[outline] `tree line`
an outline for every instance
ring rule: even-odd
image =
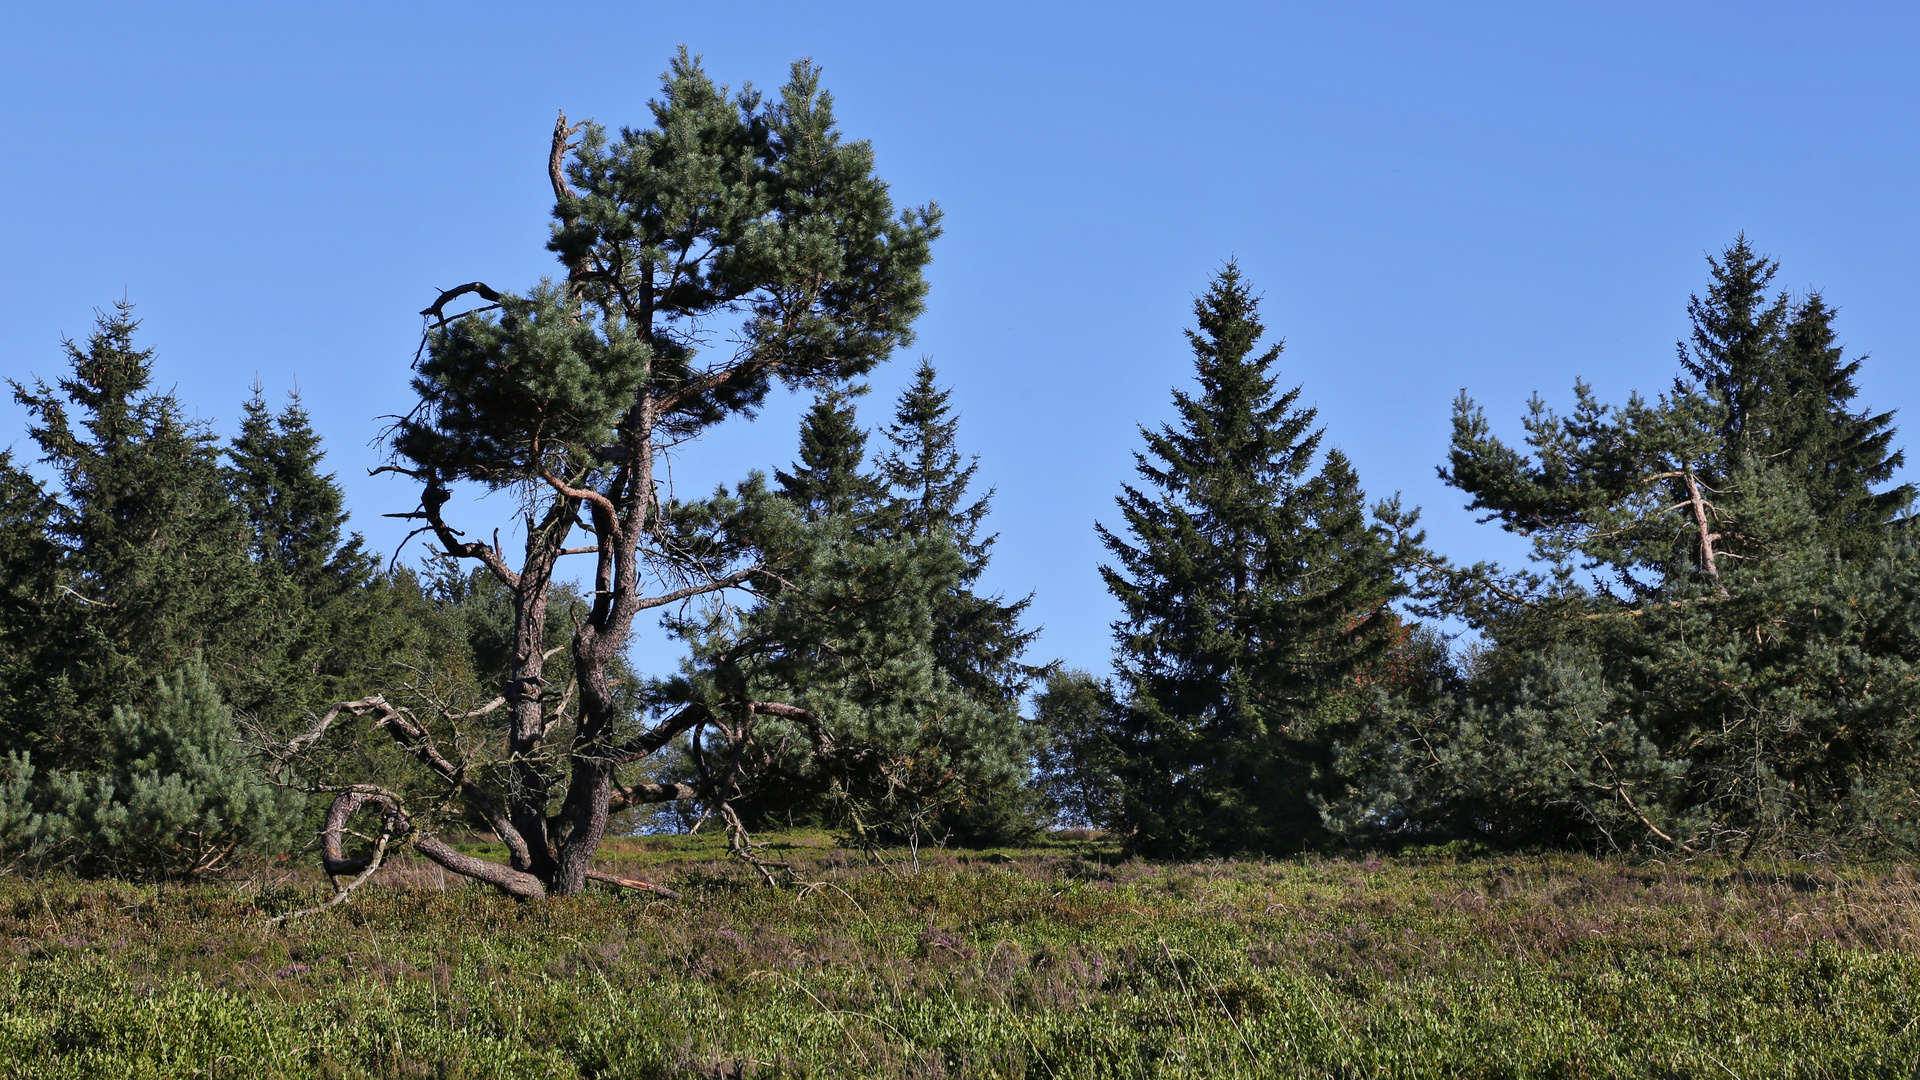
[[[103,316],[58,383],[14,383],[40,467],[0,453],[0,844],[11,858],[112,873],[183,876],[312,847],[336,879],[364,882],[396,846],[516,897],[659,885],[600,872],[591,860],[610,833],[712,827],[771,883],[794,873],[754,839],[768,827],[831,826],[862,846],[1019,843],[1060,822],[1107,829],[1138,854],[1173,857],[1455,843],[1735,854],[1912,847],[1915,806],[1916,561],[1891,414],[1863,410],[1825,298],[1772,292],[1777,267],[1740,238],[1710,264],[1669,391],[1608,406],[1578,382],[1565,417],[1535,397],[1513,447],[1463,393],[1442,475],[1491,523],[1531,541],[1528,566],[1459,565],[1427,547],[1414,510],[1368,496],[1281,374],[1253,289],[1229,263],[1195,303],[1193,390],[1174,391],[1175,421],[1142,431],[1136,476],[1099,534],[1111,560],[1100,572],[1121,609],[1110,676],[1035,661],[1027,601],[980,590],[995,538],[947,390],[925,360],[875,433],[856,414],[868,372],[911,341],[942,216],[936,206],[895,208],[867,143],[842,137],[816,68],[801,62],[776,94],[726,90],[682,51],[643,129],[556,122],[546,165],[559,274],[520,293],[476,281],[440,293],[424,311],[410,409],[387,432],[388,470],[412,484],[422,565],[383,564],[356,534],[299,399],[274,412],[257,388],[226,444],[152,384],[154,359],[125,304]],[[667,498],[657,476],[665,454],[759,408],[777,387],[813,394],[792,464],[691,499]],[[686,646],[674,672],[634,671],[626,645],[644,615]],[[477,517],[461,492],[498,492],[511,520]],[[504,861],[472,855],[456,842],[478,831],[505,845]]]

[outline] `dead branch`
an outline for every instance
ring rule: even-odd
[[[1722,596],[1726,596],[1726,588],[1722,585],[1717,565],[1713,543],[1720,538],[1718,534],[1711,533],[1707,513],[1707,506],[1697,481],[1691,470],[1687,470],[1685,478],[1690,497],[1689,501],[1700,538],[1700,544],[1705,568]]]
[[[66,585],[57,585],[56,587],[59,591],[64,592],[85,604],[107,608],[114,608],[115,604],[93,600],[84,596]]]
[[[332,878],[377,868],[377,860],[383,856],[385,839],[404,835],[412,829],[400,796],[376,785],[356,784],[338,792],[325,817],[321,837],[321,858],[324,871]],[[347,824],[360,809],[370,804],[382,810],[382,841],[373,858],[349,858],[345,851],[345,836]]]
[[[404,824],[404,820],[396,813],[383,814],[383,826],[371,856],[366,862],[366,867],[345,884],[337,886],[335,895],[327,901],[317,906],[283,914],[267,921],[273,924],[281,923],[291,919],[317,914],[347,901],[353,892],[373,876],[383,865],[385,854],[398,826]],[[333,816],[330,810],[329,819]]]
[[[448,320],[444,313],[444,305],[461,296],[474,294],[496,305],[503,299],[502,294],[482,282],[474,281],[443,291],[433,303],[419,312],[422,317],[436,319],[436,325],[444,325]]]
[[[571,148],[569,140],[584,127],[584,122],[569,126],[563,109],[558,114],[550,149],[549,162],[549,177],[556,200],[564,201],[576,197],[564,177],[564,161],[566,153]]]
[[[623,888],[654,893],[676,901],[684,898],[675,890],[640,879],[623,877],[589,869],[586,874],[587,879]]]

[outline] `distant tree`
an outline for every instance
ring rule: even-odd
[[[800,427],[799,460],[787,471],[775,470],[776,490],[797,509],[806,520],[815,522],[832,517],[845,518],[861,527],[871,527],[882,500],[881,484],[865,467],[867,432],[858,425],[854,400],[868,391],[866,385],[829,387],[819,393]]]
[[[909,339],[927,287],[922,273],[939,226],[932,207],[896,215],[867,143],[842,141],[815,68],[802,62],[774,100],[748,89],[729,98],[683,50],[666,76],[651,127],[610,138],[598,125],[557,123],[545,166],[555,194],[553,241],[566,277],[515,295],[476,282],[444,292],[424,313],[430,324],[414,385],[421,402],[393,431],[394,469],[418,481],[422,497],[414,516],[446,555],[480,564],[512,593],[513,641],[496,717],[500,757],[463,763],[456,729],[476,722],[421,711],[415,723],[388,700],[347,704],[330,718],[372,712],[425,771],[415,788],[343,794],[328,816],[328,866],[363,866],[340,848],[348,817],[377,806],[392,831],[439,865],[525,898],[583,890],[611,814],[627,806],[700,797],[726,810],[766,717],[797,724],[807,738],[850,744],[866,700],[851,713],[823,713],[802,702],[753,696],[782,689],[740,666],[749,640],[765,659],[769,645],[723,610],[702,624],[701,668],[650,692],[657,723],[632,722],[613,675],[638,615],[729,590],[785,588],[791,561],[828,555],[786,503],[757,482],[701,503],[669,504],[657,497],[657,453],[758,408],[776,383],[815,387],[857,378]],[[443,512],[460,484],[516,492],[524,505],[522,555],[456,530]],[[464,856],[439,839],[423,809],[453,793],[495,829],[511,853],[506,864]],[[556,643],[547,617],[557,561],[572,551],[595,558],[590,606]],[[694,785],[660,784],[635,775],[646,758],[681,739],[733,764]],[[734,351],[708,359],[700,352],[712,320],[738,315]],[[571,679],[557,686],[545,666],[557,648],[570,654]],[[462,297],[480,297],[482,309],[449,310]],[[324,723],[300,747],[326,739]]]
[[[1116,739],[1126,818],[1138,849],[1156,854],[1296,851],[1324,835],[1313,799],[1328,785],[1333,723],[1342,718],[1357,674],[1380,658],[1391,643],[1388,602],[1398,594],[1394,543],[1369,524],[1356,475],[1338,450],[1321,454],[1313,410],[1297,406],[1299,389],[1275,393],[1280,344],[1254,353],[1263,331],[1256,299],[1230,263],[1194,305],[1199,328],[1189,332],[1201,394],[1174,393],[1178,424],[1141,432],[1148,451],[1135,457],[1145,490],[1128,486],[1119,500],[1129,538],[1098,528],[1116,563],[1101,572],[1125,614],[1114,626],[1123,707]]]
[[[277,415],[270,412],[257,387],[244,406],[240,430],[226,451],[228,486],[249,530],[253,563],[253,587],[258,597],[244,647],[249,660],[231,679],[230,699],[245,713],[283,727],[344,697],[362,695],[387,679],[399,658],[420,647],[419,610],[414,585],[383,573],[358,534],[346,534],[345,496],[333,476],[320,470],[325,450],[296,394]]]
[[[235,495],[251,528],[256,557],[281,571],[310,593],[338,595],[364,583],[377,567],[377,560],[365,550],[361,536],[343,532],[348,518],[343,494],[333,476],[319,471],[325,452],[297,393],[279,414],[271,414],[258,388],[244,405],[241,428],[228,451]]]
[[[1127,829],[1121,751],[1114,738],[1122,728],[1122,707],[1111,686],[1084,671],[1070,669],[1050,672],[1036,701],[1036,725],[1045,735],[1037,757],[1038,783],[1057,819],[1067,825],[1115,830]]]
[[[969,692],[985,700],[996,698],[1015,706],[1042,669],[1023,664],[1022,657],[1039,633],[1021,626],[1032,597],[1007,602],[1000,596],[982,596],[972,592],[988,565],[997,535],[979,535],[991,508],[993,490],[969,501],[969,488],[977,469],[977,458],[963,458],[956,447],[958,420],[947,405],[952,391],[937,386],[937,374],[931,362],[923,359],[912,383],[899,397],[894,423],[886,430],[890,448],[880,461],[881,472],[893,490],[893,512],[902,535],[925,536],[943,532],[950,536],[966,563],[957,585],[937,601],[935,649],[943,668]]]

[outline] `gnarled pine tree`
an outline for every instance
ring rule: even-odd
[[[699,784],[625,782],[621,771],[682,736],[717,731],[745,762],[757,720],[772,715],[819,731],[819,717],[800,704],[753,697],[749,679],[705,678],[644,727],[631,721],[611,677],[637,615],[724,591],[775,586],[781,545],[805,545],[790,510],[756,483],[732,497],[676,506],[658,496],[660,451],[758,407],[776,383],[817,386],[859,376],[909,339],[927,287],[921,274],[939,226],[931,206],[896,214],[867,143],[842,140],[815,67],[802,61],[774,100],[747,89],[730,97],[683,50],[670,67],[649,128],[610,135],[597,125],[557,122],[546,167],[555,197],[552,243],[566,276],[517,295],[476,281],[444,292],[423,314],[430,322],[414,384],[421,402],[393,431],[394,469],[419,481],[422,501],[412,514],[445,554],[482,565],[512,592],[514,631],[508,677],[496,702],[429,718],[379,698],[342,704],[295,748],[312,745],[339,716],[372,713],[426,770],[427,782],[413,795],[341,781],[325,839],[330,871],[366,870],[340,843],[347,818],[366,806],[382,810],[390,837],[406,837],[430,860],[523,898],[578,891],[599,875],[588,866],[617,807],[652,801],[701,797],[727,815],[736,772],[723,768]],[[514,560],[497,540],[469,539],[444,514],[457,484],[515,491],[523,502],[524,549]],[[463,855],[431,832],[420,798],[461,801],[488,822],[512,852],[506,865]],[[590,606],[563,643],[548,641],[546,609],[558,560],[577,553],[594,560]],[[505,756],[481,763],[482,740],[460,734],[479,714],[503,718]],[[545,662],[559,649],[571,652],[571,681],[550,683]],[[703,346],[721,336],[735,344],[731,354]],[[485,303],[457,314],[449,306],[469,297]],[[715,321],[738,320],[724,335]]]

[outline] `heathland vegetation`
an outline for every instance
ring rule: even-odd
[[[1111,672],[1069,671],[1038,656],[1025,600],[982,588],[996,534],[941,373],[925,360],[881,427],[862,426],[863,377],[911,341],[942,216],[934,205],[896,209],[867,143],[842,138],[816,68],[800,63],[777,94],[730,93],[683,51],[641,129],[557,121],[546,160],[557,276],[517,291],[474,280],[426,308],[409,403],[387,434],[387,467],[414,488],[415,563],[366,551],[298,399],[276,411],[256,390],[226,442],[155,384],[156,357],[126,304],[102,316],[55,381],[14,382],[37,460],[0,452],[0,916],[14,948],[1,965],[0,1058],[35,1074],[922,1075],[1657,1074],[1776,1071],[1879,1076],[1916,1057],[1912,853],[1920,843],[1920,563],[1891,412],[1864,409],[1826,298],[1774,291],[1775,264],[1740,237],[1709,263],[1671,386],[1610,405],[1577,381],[1566,413],[1529,401],[1514,445],[1463,392],[1441,476],[1532,551],[1525,566],[1463,565],[1430,548],[1410,507],[1372,499],[1287,381],[1252,287],[1229,262],[1195,300],[1190,388],[1175,390],[1173,423],[1141,431],[1136,476],[1099,532],[1119,617]],[[813,395],[793,461],[696,499],[664,498],[656,469],[670,449],[723,433],[781,389]],[[676,671],[635,671],[627,645],[644,617],[686,646]]]

